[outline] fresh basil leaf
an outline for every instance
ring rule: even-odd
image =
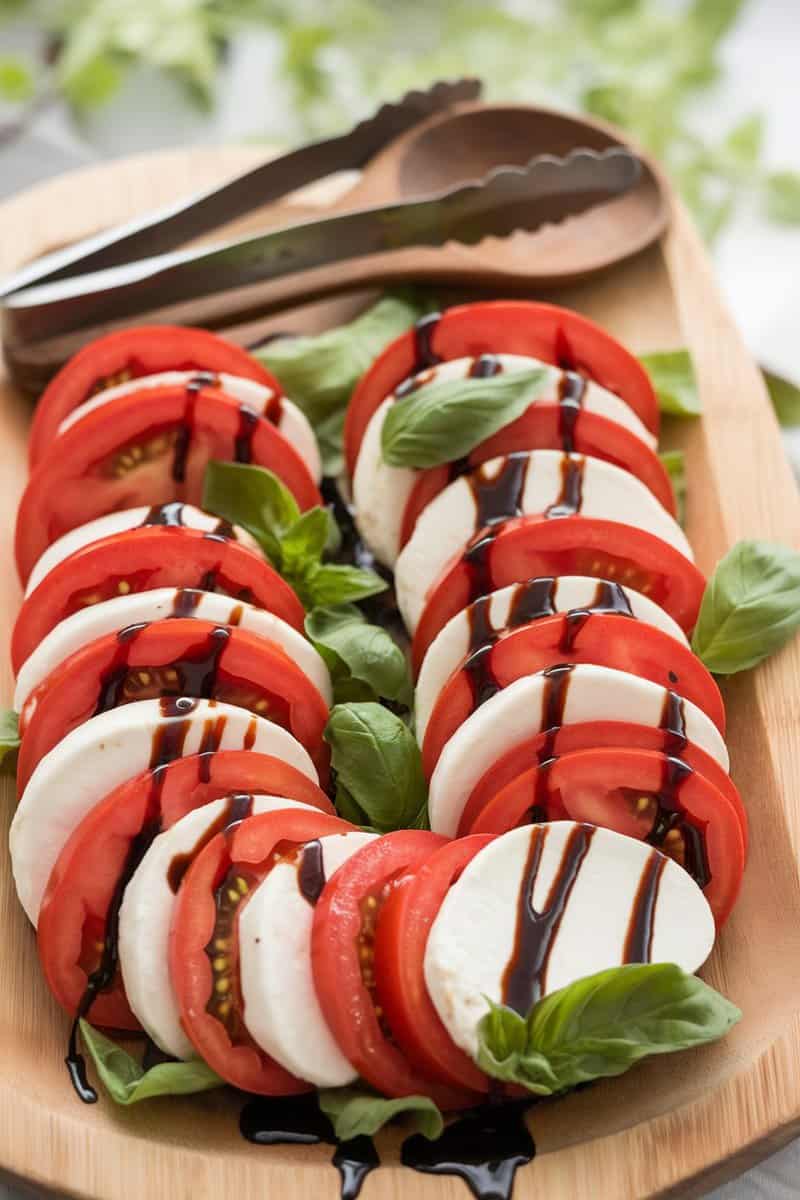
[[[372,1136],[387,1123],[400,1116],[408,1118],[415,1130],[431,1140],[437,1139],[443,1131],[444,1123],[440,1110],[430,1098],[417,1094],[389,1100],[364,1087],[345,1087],[319,1090],[318,1098],[320,1109],[332,1122],[337,1140],[348,1141],[359,1136]]]
[[[381,593],[387,589],[388,584],[373,570],[343,564],[315,564],[307,573],[299,592],[307,608],[332,606],[362,599]]]
[[[663,451],[659,456],[669,475],[675,494],[678,520],[681,525],[685,523],[687,488],[687,483],[684,451],[679,450]]]
[[[300,519],[300,510],[291,492],[274,473],[265,468],[250,465],[218,461],[210,461],[206,469],[202,508],[246,529],[259,543],[276,568],[281,566],[280,539]]]
[[[620,1075],[645,1057],[682,1050],[719,1039],[742,1017],[739,1009],[697,977],[686,973],[672,963],[618,966],[576,981],[536,1002],[525,1019],[525,1042],[523,1046],[519,1015],[501,1006],[492,1006],[478,1025],[478,1066],[492,1076],[520,1084],[538,1095],[552,1094],[595,1079]]]
[[[127,1105],[160,1096],[193,1094],[224,1086],[224,1081],[202,1060],[196,1059],[185,1062],[168,1062],[159,1064],[145,1071],[130,1054],[82,1019],[80,1029],[83,1043],[93,1062],[101,1081],[114,1101],[121,1105]]]
[[[655,352],[639,356],[639,360],[648,372],[656,394],[661,412],[678,417],[693,417],[700,414],[701,406],[691,359],[687,350],[677,350],[665,352]]]
[[[762,373],[778,420],[782,427],[792,428],[800,425],[800,387],[781,376],[762,368]]]
[[[322,461],[323,475],[332,478],[338,478],[344,471],[343,435],[345,412],[344,408],[318,421],[314,427]]]
[[[767,215],[773,221],[783,224],[800,224],[800,173],[788,171],[771,172],[767,177],[765,188],[765,200]]]
[[[255,350],[254,355],[277,377],[288,396],[302,408],[314,426],[343,412],[359,379],[386,345],[408,329],[430,307],[421,297],[411,291],[388,294],[351,322],[318,335],[278,338]],[[334,473],[326,463],[326,473]]]
[[[19,721],[17,713],[12,710],[0,710],[0,765],[5,769],[13,759],[8,756],[13,756],[20,746]]]
[[[327,509],[316,507],[303,513],[289,528],[280,539],[281,568],[289,578],[303,573],[309,561],[318,562],[326,549],[330,534],[330,515]]]
[[[753,666],[776,651],[788,641],[800,626],[800,553],[780,544],[751,540],[739,541],[719,563],[705,590],[692,640],[692,648],[712,673],[731,674]]]
[[[410,730],[398,716],[376,702],[339,704],[332,709],[325,733],[332,750],[332,764],[339,782],[366,817],[366,822],[381,833],[412,826],[426,806],[427,788],[419,748]]]
[[[388,699],[410,707],[413,695],[413,689],[406,655],[382,626],[368,624],[364,615],[354,604],[317,608],[306,617],[305,626],[306,634],[326,660],[333,678],[336,701],[360,699]],[[344,694],[345,688],[354,682],[365,685],[365,692]]]
[[[381,433],[382,452],[385,463],[398,467],[429,468],[464,457],[477,445],[523,414],[530,405],[552,388],[552,371],[543,367],[511,373],[502,373],[491,377],[436,380],[395,401],[388,410]]]

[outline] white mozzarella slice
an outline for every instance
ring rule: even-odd
[[[60,424],[58,433],[62,434],[88,414],[120,397],[147,389],[172,386],[185,386],[203,372],[196,371],[171,371],[140,377],[101,391],[72,411]],[[311,426],[302,410],[287,397],[281,397],[281,415],[275,425],[283,436],[293,445],[305,462],[317,483],[321,477],[321,463],[318,445]],[[272,389],[254,380],[223,373],[212,373],[216,383],[209,386],[218,386],[225,394],[246,405],[260,415],[264,414],[275,394]]]
[[[89,811],[115,788],[148,768],[163,741],[165,727],[172,727],[175,759],[199,752],[211,729],[215,731],[215,749],[229,750],[248,748],[283,759],[317,783],[317,773],[306,750],[288,731],[237,706],[211,700],[183,699],[169,701],[169,711],[177,714],[164,716],[161,700],[138,701],[101,714],[78,726],[40,760],[30,779],[14,815],[10,832],[10,847],[13,871],[20,901],[31,921],[36,924],[42,898],[52,869],[69,836]]]
[[[330,676],[324,662],[309,641],[279,617],[221,594],[189,589],[163,588],[117,597],[75,612],[57,625],[36,648],[20,669],[15,690],[14,707],[20,713],[34,689],[69,656],[96,639],[130,626],[179,616],[200,619],[222,625],[232,624],[281,647],[316,687],[328,705],[333,701]]]
[[[119,959],[126,993],[131,1009],[145,1030],[162,1051],[184,1061],[194,1057],[195,1052],[181,1025],[178,1005],[170,979],[168,952],[169,934],[177,897],[169,883],[170,866],[176,857],[191,853],[225,812],[229,799],[219,799],[192,811],[155,838],[127,885],[120,910],[118,939]],[[249,807],[250,815],[293,808],[315,811],[309,805],[279,797],[254,795]]]
[[[422,742],[432,710],[444,685],[473,647],[472,631],[477,605],[481,606],[481,627],[499,635],[517,624],[513,618],[514,606],[533,594],[540,595],[544,605],[541,616],[578,609],[608,611],[610,598],[618,611],[625,611],[626,602],[632,616],[668,634],[686,646],[688,639],[677,623],[651,599],[632,589],[613,582],[582,576],[560,576],[548,583],[540,580],[509,585],[459,611],[442,629],[427,650],[417,681],[415,693],[416,732],[418,741]]]
[[[580,483],[577,511],[583,516],[617,522],[644,530],[672,546],[692,562],[693,554],[683,530],[639,479],[617,466],[589,456],[567,455],[551,450],[537,450],[529,454],[526,467],[521,471],[514,507],[522,515],[543,513],[561,501],[564,487],[565,468],[571,463]],[[409,540],[397,559],[395,573],[398,606],[409,629],[413,632],[419,620],[428,594],[449,564],[461,553],[478,530],[478,506],[474,490],[497,479],[501,471],[508,469],[510,460],[504,457],[489,461],[476,471],[449,484],[423,511]]]
[[[291,1073],[319,1087],[339,1087],[354,1082],[358,1073],[340,1050],[324,1018],[317,997],[312,971],[311,944],[314,898],[307,898],[301,890],[303,855],[295,863],[278,863],[260,884],[242,912],[239,924],[241,983],[246,1027],[259,1046]],[[302,854],[321,854],[322,875],[317,884],[331,877],[340,865],[377,835],[354,832],[322,837]],[[319,860],[316,856],[312,865],[317,872]]]
[[[37,560],[26,586],[25,595],[30,595],[46,575],[65,559],[90,543],[115,534],[144,526],[171,524],[229,537],[231,528],[218,518],[186,503],[175,502],[153,508],[137,507],[107,514],[75,528],[52,543]],[[233,537],[253,550],[259,550],[258,542],[242,527],[233,526]],[[163,513],[168,513],[169,520],[156,519]]]
[[[544,932],[558,881],[569,877],[569,867],[577,868],[537,982],[545,995],[584,977],[629,961],[636,938],[628,939],[643,898],[653,898],[650,950],[631,960],[675,963],[690,973],[700,968],[713,948],[715,933],[714,917],[702,892],[685,870],[646,843],[600,828],[565,821],[515,829],[491,842],[473,858],[446,896],[432,926],[425,953],[425,979],[432,1002],[455,1044],[473,1057],[477,1054],[477,1024],[487,1011],[487,998],[498,1004],[509,1000],[508,985],[514,977],[515,1007],[528,1009],[535,998],[531,977],[514,971],[518,927],[530,953],[538,929],[528,928],[517,918],[529,897],[534,911],[545,918],[538,926],[540,938]],[[652,893],[645,884],[651,875],[655,877]]]
[[[474,711],[445,744],[430,781],[429,804],[431,830],[447,836],[455,836],[466,801],[483,775],[507,752],[548,727],[547,713],[552,677],[542,672],[514,681]],[[661,728],[668,694],[665,688],[633,674],[590,664],[573,665],[566,688],[561,725],[571,725],[595,721],[623,722]],[[727,771],[730,765],[724,739],[710,718],[688,699],[679,700],[687,740],[708,753]]]
[[[356,520],[359,530],[377,558],[388,567],[393,565],[400,550],[400,534],[404,512],[420,472],[414,469],[393,467],[384,462],[381,447],[382,426],[396,398],[393,394],[383,402],[373,415],[363,436],[353,477],[353,494]],[[622,399],[593,382],[587,381],[581,401],[582,408],[616,422],[654,450],[657,441],[633,410]],[[558,398],[559,384],[565,373],[558,368],[528,357],[501,354],[496,356],[504,373],[513,374],[536,367],[546,371],[551,386],[541,399],[552,401]],[[474,358],[460,358],[441,363],[423,372],[425,383],[468,377],[474,362]]]

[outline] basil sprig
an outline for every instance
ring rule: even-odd
[[[489,1076],[523,1086],[536,1095],[551,1095],[595,1079],[620,1075],[645,1057],[686,1049],[719,1039],[741,1018],[740,1010],[701,980],[671,963],[618,966],[577,981],[541,999],[525,1018],[507,1007],[492,1004],[478,1025],[478,1064]]]
[[[341,815],[356,824],[368,826],[380,833],[411,827],[427,827],[427,788],[419,748],[413,734],[401,719],[382,705],[370,702],[337,703],[332,710],[324,735],[331,747],[337,786],[336,806]]]
[[[522,371],[503,373],[485,378],[435,379],[394,402],[386,415],[381,435],[383,460],[392,467],[429,468],[464,457],[477,445],[523,414],[531,404],[552,390],[553,371],[545,367],[534,367]]]
[[[0,710],[0,766],[8,766],[9,756],[13,756],[19,748],[20,743],[18,714],[14,711],[10,710]]]
[[[359,379],[387,344],[404,332],[425,312],[435,307],[410,290],[386,295],[351,322],[317,335],[277,338],[254,350],[254,354],[277,378],[288,396],[303,409],[314,427],[319,439],[325,474],[335,476],[341,472],[341,434],[344,410]]]
[[[695,417],[701,413],[701,406],[691,358],[687,350],[682,349],[673,351],[655,352],[639,356],[639,360],[648,372],[656,394],[661,412],[678,417]]]
[[[800,627],[800,553],[782,545],[758,540],[745,540],[737,543],[719,563],[705,590],[692,640],[692,648],[710,670],[718,674],[732,674],[753,666],[783,646]]]
[[[388,1100],[364,1086],[354,1086],[345,1088],[323,1089],[318,1094],[319,1109],[331,1120],[337,1140],[345,1142],[360,1136],[371,1136],[386,1124],[397,1117],[407,1117],[415,1130],[431,1140],[438,1138],[443,1130],[444,1124],[441,1112],[432,1100],[422,1095],[412,1095]]]
[[[325,608],[317,608],[306,617],[305,628],[307,635],[326,662],[330,672],[336,702],[383,699],[393,701],[410,708],[413,694],[413,688],[406,656],[387,631],[380,626],[369,624],[360,609],[351,603]]]
[[[167,1062],[158,1064],[145,1071],[134,1058],[114,1042],[82,1019],[80,1029],[83,1043],[93,1062],[102,1083],[113,1100],[118,1104],[125,1106],[159,1096],[193,1094],[224,1086],[224,1082],[203,1060],[195,1059],[185,1062]]]
[[[336,605],[378,594],[386,589],[387,583],[373,571],[352,566],[323,562],[323,556],[337,540],[338,529],[328,509],[316,507],[301,514],[294,497],[276,475],[265,468],[250,465],[213,461],[207,467],[204,484],[203,507],[208,511],[244,528],[253,535],[274,567],[284,576],[297,593],[306,608]]]

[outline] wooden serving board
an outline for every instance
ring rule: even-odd
[[[763,666],[724,685],[733,773],[751,816],[750,857],[740,900],[703,974],[743,1009],[744,1019],[721,1044],[645,1063],[624,1077],[531,1110],[538,1157],[518,1174],[515,1200],[631,1200],[647,1196],[697,1195],[744,1169],[800,1132],[800,768],[796,751],[800,734],[800,639]],[[0,857],[0,1166],[12,1176],[71,1195],[127,1200],[131,1197],[234,1197],[238,1200],[334,1200],[339,1190],[329,1147],[256,1148],[242,1140],[237,1129],[238,1101],[225,1091],[120,1110],[107,1100],[85,1107],[74,1098],[63,1064],[68,1020],[48,994],[39,969],[34,936],[15,899],[5,835],[14,802],[12,782],[2,782]],[[739,538],[758,536],[800,545],[800,503],[763,385],[717,293],[705,252],[679,204],[669,233],[660,243],[602,277],[548,297],[588,313],[635,351],[689,345],[699,378],[705,417],[668,428],[665,442],[687,450],[689,486],[688,534],[706,571]],[[0,274],[53,247],[234,174],[260,157],[255,150],[163,153],[76,172],[0,205]],[[26,404],[0,374],[0,555],[0,618],[6,641],[21,597],[12,564],[12,536],[17,500],[25,479]],[[412,1175],[398,1165],[399,1134],[377,1138],[384,1167],[366,1179],[363,1200],[397,1200],[412,1193],[421,1200],[466,1200],[466,1187],[456,1178]],[[347,318],[357,302],[350,298],[270,320],[275,328],[309,330]],[[8,705],[12,692],[11,669],[3,656],[0,700]]]

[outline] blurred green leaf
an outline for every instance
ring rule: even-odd
[[[783,426],[789,428],[800,426],[800,387],[785,378],[762,368],[763,374],[778,421]]]
[[[0,99],[13,104],[23,103],[31,98],[35,91],[35,82],[33,72],[29,64],[21,57],[9,55],[0,55]]]
[[[800,222],[800,173],[788,171],[781,171],[768,174],[765,186],[765,202],[767,214],[773,221],[784,224],[795,224]]]

